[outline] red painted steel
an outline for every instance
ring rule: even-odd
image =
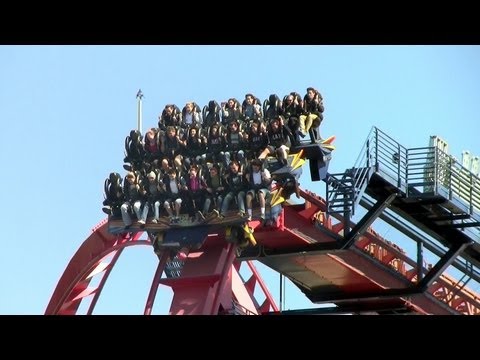
[[[225,242],[219,246],[210,246],[207,251],[190,253],[183,267],[181,276],[177,278],[161,279],[160,283],[171,287],[174,293],[169,313],[173,315],[213,315],[218,313],[220,304],[225,309],[230,309],[232,305],[231,300],[231,279],[230,270],[235,256],[233,244]]]
[[[167,262],[169,258],[168,252],[164,251],[160,257],[158,266],[154,276],[149,294],[147,300],[144,312],[144,315],[150,315],[153,307],[154,302],[160,281],[163,272],[165,268]]]
[[[142,234],[138,233],[133,236],[129,234],[119,235],[115,235],[109,234],[107,230],[108,225],[105,219],[93,229],[91,234],[80,247],[72,258],[59,281],[44,314],[48,315],[53,314],[61,315],[76,314],[81,301],[88,296],[101,292],[105,281],[101,281],[96,287],[88,287],[94,274],[104,275],[110,273],[105,271],[116,264],[115,253],[128,246],[137,245],[150,245],[149,241],[138,240]],[[107,258],[113,254],[113,262]],[[110,262],[105,266],[101,261]],[[95,272],[100,268],[101,271]]]
[[[225,311],[231,310],[234,297],[231,285],[231,271],[235,255],[235,246],[214,235],[209,235],[203,250],[207,256],[195,257],[195,252],[190,253],[180,278],[160,279],[168,257],[166,253],[162,253],[152,284],[145,308],[144,314],[150,314],[152,309],[159,283],[173,287],[174,295],[170,313],[213,314],[217,314],[221,308]],[[46,315],[73,315],[77,313],[80,303],[87,298],[93,297],[86,314],[91,314],[98,298],[111,270],[125,247],[139,245],[151,245],[149,240],[138,240],[143,233],[137,233],[132,236],[127,233],[120,236],[109,234],[107,230],[107,222],[103,221],[94,228],[92,233],[79,248],[69,263],[58,283],[45,312]],[[195,303],[194,311],[188,311],[182,305],[190,295]],[[103,276],[97,286],[89,286],[93,276]],[[273,309],[277,308],[267,290],[268,305]],[[253,276],[259,278],[259,274],[255,271]],[[190,293],[188,289],[196,289]],[[259,282],[265,287],[260,278]]]

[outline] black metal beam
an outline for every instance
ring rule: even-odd
[[[447,252],[432,268],[425,276],[423,279],[418,282],[417,286],[422,292],[427,290],[430,285],[434,282],[455,259],[467,246],[471,245],[472,242],[465,242],[453,244],[451,248]]]
[[[299,254],[303,254],[309,256],[316,255],[322,253],[340,249],[337,241],[333,241],[331,242],[317,243],[299,247],[283,249],[268,249],[264,248],[260,251],[254,248],[245,248],[237,259],[241,261],[256,259],[260,259],[266,257],[276,257],[295,256]]]
[[[383,304],[373,303],[371,304],[363,304],[360,306],[351,305],[338,307],[338,306],[315,308],[300,309],[290,310],[275,312],[267,312],[261,314],[263,315],[323,315],[346,314],[353,313],[357,314],[369,312],[400,312],[404,313],[410,311],[407,306],[396,305],[388,304]]]
[[[429,251],[439,257],[443,256],[445,254],[445,250],[435,243],[433,240],[439,241],[442,239],[439,234],[428,233],[433,239],[432,241],[412,226],[418,226],[409,224],[406,219],[400,218],[390,213],[391,210],[383,212],[380,216],[382,220],[418,243],[419,241],[423,243],[424,247]],[[453,265],[455,267],[463,273],[469,272],[474,280],[480,283],[480,272],[477,267],[472,270],[469,268],[469,264],[474,260],[469,255],[463,254],[464,260],[458,258],[454,260]],[[373,200],[369,197],[363,197],[359,204],[368,210],[374,205]]]
[[[373,300],[405,297],[420,293],[423,291],[417,286],[410,286],[405,288],[383,289],[362,293],[353,293],[337,292],[333,293],[329,292],[327,293],[320,290],[316,292],[314,291],[304,291],[305,295],[314,303],[331,302],[350,302],[356,300]]]
[[[378,218],[385,208],[389,206],[397,196],[397,193],[393,193],[388,196],[382,200],[377,201],[374,206],[370,209],[368,211],[364,216],[346,236],[342,245],[342,249],[347,249],[354,244],[355,240],[366,231],[369,226]]]
[[[426,216],[427,219],[435,221],[435,222],[440,221],[447,221],[462,220],[469,219],[471,216],[468,214],[453,214],[449,215],[430,215]]]
[[[465,223],[447,224],[440,224],[437,226],[442,226],[454,228],[458,228],[475,227],[480,227],[480,222],[473,222],[471,223]]]

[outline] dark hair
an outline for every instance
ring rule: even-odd
[[[261,167],[262,165],[262,161],[259,159],[254,159],[251,161],[251,165],[255,165]]]

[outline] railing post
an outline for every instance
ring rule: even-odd
[[[405,154],[406,154],[405,163],[405,192],[407,199],[409,196],[409,149],[406,149]],[[399,174],[400,172],[400,166],[399,168]]]
[[[367,159],[366,166],[369,167],[370,165],[370,139],[367,139],[366,146],[366,153]]]
[[[452,200],[453,196],[453,159],[454,158],[450,157],[448,159],[448,182],[449,196],[449,200]],[[436,189],[437,191],[437,188]]]
[[[438,190],[438,185],[439,165],[439,158],[438,153],[439,155],[439,151],[438,147],[434,147],[434,155],[433,180],[434,184],[433,185],[433,193],[436,194],[437,194]]]
[[[400,188],[401,188],[401,152],[400,145],[401,144],[397,143],[397,152],[398,156],[397,165],[397,177],[398,175],[397,182],[397,187]],[[406,165],[408,168],[408,153],[407,151]]]
[[[473,213],[473,195],[474,181],[474,177],[473,173],[470,173],[469,176],[470,181],[469,182],[469,212],[471,216]]]
[[[349,206],[347,205],[348,206],[344,206],[344,212],[343,217],[344,215],[344,238],[345,238],[349,235],[350,231],[350,226],[351,210]],[[344,198],[344,204],[345,202],[345,194],[343,194]],[[353,208],[353,204],[352,202],[352,206]]]

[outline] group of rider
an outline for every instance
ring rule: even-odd
[[[226,217],[233,199],[238,208],[238,215],[248,221],[252,219],[252,203],[257,199],[260,209],[260,218],[266,223],[270,221],[266,209],[269,204],[270,190],[276,179],[270,175],[267,164],[267,156],[276,156],[279,164],[286,165],[290,148],[305,141],[314,142],[321,140],[318,129],[323,117],[324,109],[320,93],[310,86],[303,98],[294,91],[281,100],[273,93],[263,104],[252,94],[246,94],[242,105],[233,97],[220,106],[213,100],[201,110],[194,102],[188,102],[181,112],[176,105],[167,104],[159,117],[158,127],[149,129],[143,138],[137,130],[132,130],[126,141],[125,169],[130,170],[125,177],[121,191],[116,197],[121,200],[118,207],[126,229],[133,224],[131,214],[135,214],[141,227],[145,226],[149,213],[153,214],[152,223],[159,223],[162,207],[169,216],[170,225],[179,223],[181,213],[185,211],[192,222],[200,222],[213,215]],[[308,134],[310,139],[304,139]]]

